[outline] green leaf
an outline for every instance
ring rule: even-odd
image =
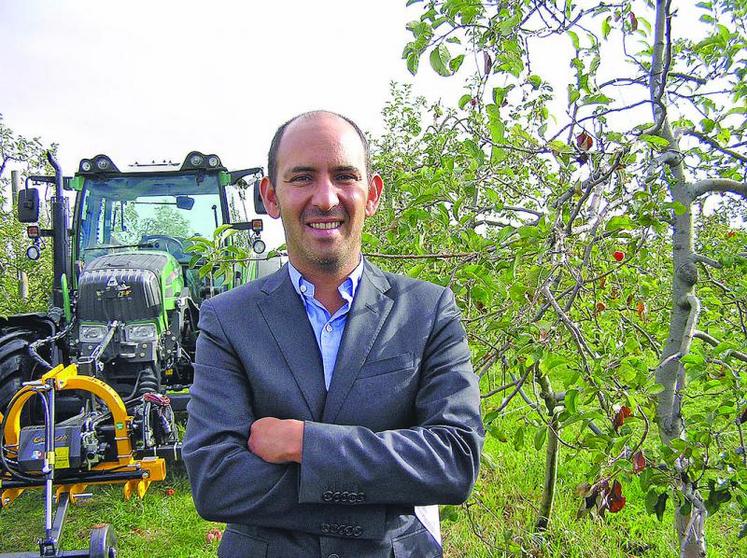
[[[643,492],[647,492],[650,486],[653,474],[653,468],[647,467],[640,472],[639,477],[639,481],[640,487]]]
[[[527,79],[528,81],[535,90],[539,88],[542,84],[542,80],[540,76],[533,74],[534,75],[530,75]]]
[[[669,142],[665,139],[658,136],[651,135],[647,134],[642,134],[639,138],[640,140],[645,142],[651,147],[659,151],[665,149],[669,147]]]
[[[575,103],[580,97],[580,91],[571,84],[568,84],[567,88],[568,90],[568,103],[569,105]]]
[[[460,98],[458,102],[458,108],[463,109],[469,104],[473,97],[469,94],[465,94],[460,97]]]
[[[566,409],[571,413],[574,414],[577,412],[577,401],[579,393],[577,389],[571,389],[566,392],[564,400]]]
[[[430,56],[430,62],[431,66],[435,72],[444,77],[449,77],[452,73],[449,67],[451,56],[446,45],[442,43],[432,50]]]
[[[651,488],[646,495],[645,504],[645,508],[647,512],[651,514],[655,513],[656,506],[659,496],[659,492],[655,488]]]
[[[579,50],[580,45],[578,35],[573,31],[568,29],[567,33],[571,39],[573,46],[575,50]]]
[[[549,142],[548,146],[553,152],[558,154],[567,153],[573,153],[573,148],[564,142],[560,140],[554,140]]]
[[[628,230],[636,228],[636,224],[629,216],[625,215],[621,215],[619,216],[615,216],[610,219],[605,226],[605,230],[609,232],[616,231],[624,230]]]
[[[524,441],[525,427],[522,425],[515,431],[514,436],[514,450],[518,450],[524,447]]]
[[[654,508],[657,517],[660,522],[663,520],[663,516],[666,509],[666,505],[668,497],[668,493],[664,492],[659,495]]]
[[[652,395],[655,395],[660,393],[664,391],[666,387],[662,385],[657,383],[648,389],[648,393]]]
[[[687,207],[683,204],[680,202],[676,201],[672,203],[672,208],[675,214],[678,216],[684,215],[687,211]]]
[[[605,95],[600,93],[589,95],[583,98],[580,102],[584,105],[601,104],[609,104],[613,99]]]
[[[456,73],[459,69],[465,59],[465,55],[462,54],[455,57],[449,62],[449,68],[452,73]]]
[[[547,436],[547,427],[543,425],[536,430],[534,438],[534,446],[536,450],[540,450],[544,444]]]
[[[413,76],[417,74],[419,63],[419,54],[415,53],[410,53],[407,57],[406,62],[408,70]]]
[[[504,102],[509,91],[515,86],[511,85],[505,87],[494,87],[492,91],[492,95],[493,103],[498,107],[502,106]]]
[[[606,40],[610,33],[611,29],[610,22],[611,16],[608,16],[603,20],[602,25],[602,33],[604,40],[605,38]]]

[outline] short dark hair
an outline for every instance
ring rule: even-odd
[[[286,130],[289,125],[297,120],[311,118],[319,115],[326,114],[338,117],[351,125],[358,135],[364,149],[365,167],[366,177],[370,180],[371,174],[370,169],[371,165],[370,160],[370,146],[368,140],[363,132],[357,124],[351,119],[336,112],[324,110],[315,110],[302,113],[293,117],[281,125],[276,131],[272,139],[268,155],[268,175],[274,187],[277,183],[277,157],[280,144]]]

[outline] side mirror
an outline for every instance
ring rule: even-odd
[[[263,169],[260,167],[255,167],[257,168],[246,169],[230,172],[230,184],[236,184],[245,177],[252,175],[258,176],[253,186],[254,192],[254,205],[255,213],[262,215],[268,214],[260,195],[259,188],[260,177],[263,173]]]
[[[192,197],[184,195],[176,196],[176,205],[178,209],[190,210],[193,208],[195,201]]]
[[[39,191],[35,188],[26,188],[19,191],[17,208],[18,220],[22,223],[34,223],[39,221]]]
[[[254,184],[253,187],[254,202],[255,212],[260,215],[266,215],[267,211],[262,200],[260,192],[260,179],[257,179]]]

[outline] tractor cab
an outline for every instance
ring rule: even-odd
[[[256,277],[257,265],[253,262],[236,262],[234,273],[216,277],[210,274],[200,279],[198,269],[199,256],[191,249],[194,237],[202,237],[212,242],[217,227],[228,224],[247,230],[228,240],[261,255],[265,243],[261,240],[262,220],[253,217],[264,211],[260,199],[250,193],[252,189],[244,177],[259,179],[261,168],[228,173],[217,156],[191,152],[177,171],[121,172],[105,154],[82,160],[78,171],[68,185],[78,192],[74,216],[74,242],[71,248],[73,265],[72,276],[75,288],[81,273],[101,256],[123,256],[127,254],[156,252],[171,255],[181,269],[181,275],[192,299],[197,302],[214,293],[227,289]]]

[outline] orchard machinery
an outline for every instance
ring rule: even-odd
[[[177,170],[142,170],[122,173],[105,154],[82,160],[74,177],[64,177],[53,155],[47,155],[55,176],[29,176],[18,197],[18,219],[28,225],[28,257],[35,260],[51,238],[54,269],[51,306],[47,312],[0,317],[0,508],[6,508],[25,490],[38,487],[44,489],[45,531],[38,550],[1,556],[69,556],[114,557],[117,551],[113,530],[107,525],[92,530],[88,550],[61,550],[59,541],[68,504],[88,497],[86,486],[104,483],[121,483],[125,497],[144,495],[150,483],[165,479],[167,459],[181,457],[174,412],[184,411],[189,397],[200,301],[251,280],[273,267],[256,256],[248,263],[236,260],[232,272],[215,276],[198,239],[228,238],[224,241],[237,248],[228,253],[264,253],[263,221],[255,216],[266,213],[257,192],[261,167],[229,172],[215,155],[192,151]],[[51,187],[51,228],[39,227],[39,184]],[[74,193],[75,202],[71,220],[64,190]],[[213,235],[219,227],[237,229],[236,235]]]

